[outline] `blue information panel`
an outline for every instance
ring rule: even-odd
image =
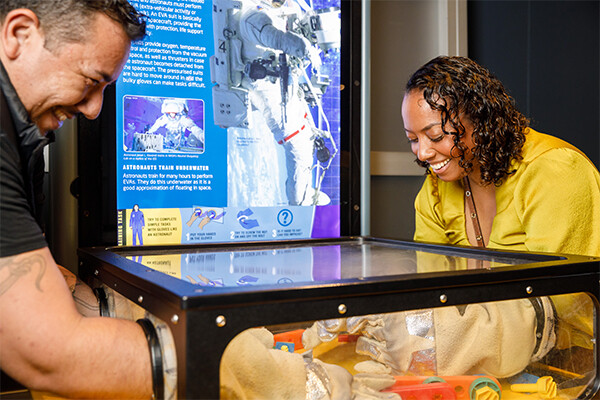
[[[340,128],[340,0],[205,0],[168,1],[164,0],[133,0],[132,4],[148,17],[148,35],[144,41],[133,44],[129,59],[117,84],[117,204],[119,219],[119,244],[126,245],[193,243],[340,237],[340,171],[339,164]]]

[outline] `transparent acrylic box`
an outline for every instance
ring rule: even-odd
[[[504,398],[541,398],[541,388],[554,385],[558,399],[591,398],[598,390],[597,364],[600,358],[596,343],[600,269],[600,259],[580,256],[492,251],[364,237],[279,242],[180,246],[97,248],[80,249],[80,275],[93,286],[114,290],[167,324],[175,341],[178,398],[219,398],[221,387],[228,388],[227,378],[242,379],[243,368],[221,374],[228,362],[236,363],[235,352],[222,357],[231,340],[243,340],[241,333],[252,328],[265,337],[273,337],[273,347],[257,348],[257,352],[288,351],[289,357],[340,365],[355,376],[365,371],[354,369],[357,363],[378,359],[396,381],[392,389],[405,398]],[[531,383],[530,393],[515,385]],[[264,380],[273,375],[266,366]],[[305,377],[287,376],[290,381]]]

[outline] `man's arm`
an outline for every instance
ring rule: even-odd
[[[3,370],[30,389],[55,393],[60,396],[78,398],[150,398],[152,393],[150,359],[147,342],[141,327],[130,321],[108,318],[85,318],[78,312],[66,282],[47,248],[0,259],[0,358]]]

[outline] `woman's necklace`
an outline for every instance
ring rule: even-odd
[[[477,245],[479,247],[485,248],[485,244],[483,238],[481,227],[474,200],[469,180],[466,175],[462,180],[465,193],[465,200],[469,209],[470,217],[476,237]]]

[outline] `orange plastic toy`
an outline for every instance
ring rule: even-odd
[[[391,387],[383,391],[398,393],[405,400],[448,400],[452,399],[461,400],[499,400],[501,397],[501,388],[500,383],[492,376],[474,375],[472,376],[445,376],[439,377],[435,376],[431,377],[423,376],[396,376],[396,383]],[[440,390],[431,394],[430,385],[441,385],[431,389]],[[452,395],[447,391],[447,387],[451,389]],[[423,391],[422,396],[419,391]]]

